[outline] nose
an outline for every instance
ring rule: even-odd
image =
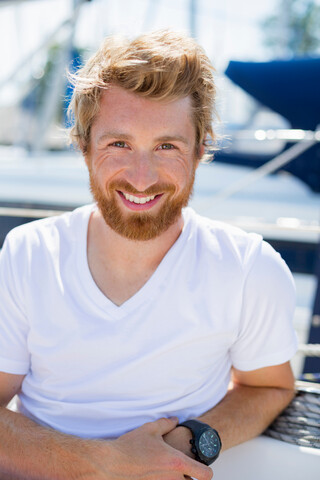
[[[134,158],[131,158],[130,166],[128,168],[126,172],[127,180],[136,190],[140,192],[144,192],[158,181],[158,171],[156,163],[151,154],[141,152],[135,154]]]

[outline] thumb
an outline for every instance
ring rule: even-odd
[[[162,436],[168,433],[178,426],[179,420],[177,417],[171,417],[169,418],[161,418],[149,424],[154,429],[154,433],[159,435]]]

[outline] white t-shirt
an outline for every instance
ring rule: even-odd
[[[116,306],[99,290],[90,273],[86,254],[88,221],[94,206],[89,205],[63,215],[26,224],[11,231],[8,235],[0,256],[0,371],[16,374],[26,374],[19,397],[21,411],[39,422],[64,432],[86,437],[114,438],[146,422],[165,416],[178,416],[181,421],[202,414],[222,399],[226,393],[232,364],[238,369],[247,371],[288,361],[296,351],[296,338],[292,325],[295,297],[292,276],[280,256],[256,234],[248,234],[236,228],[198,216],[190,208],[184,209],[184,230],[146,284],[132,297],[120,306]]]

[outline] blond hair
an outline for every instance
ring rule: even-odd
[[[70,131],[71,141],[80,147],[85,155],[90,144],[90,131],[95,118],[99,111],[101,92],[110,85],[117,85],[133,93],[156,100],[171,101],[189,96],[192,101],[193,116],[196,133],[196,142],[197,152],[202,144],[206,145],[208,136],[215,139],[212,127],[216,91],[213,76],[213,68],[205,52],[194,40],[182,34],[168,30],[164,30],[142,35],[132,41],[118,36],[107,37],[95,55],[88,60],[84,67],[77,71],[71,78],[74,85],[74,90],[68,113],[74,116],[74,124]]]

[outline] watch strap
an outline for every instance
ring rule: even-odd
[[[177,427],[182,426],[188,428],[192,434],[192,438],[190,442],[192,446],[190,451],[195,455],[195,459],[200,462],[209,465],[204,460],[199,454],[195,440],[196,440],[196,436],[202,435],[203,431],[209,430],[214,431],[217,436],[220,443],[220,450],[222,443],[218,432],[209,425],[205,423],[198,420],[193,420],[191,419],[178,424]],[[217,459],[219,455],[219,451],[218,454],[214,457],[210,463],[211,463]]]
[[[198,420],[193,420],[192,419],[181,423],[180,422],[178,426],[184,426],[188,428],[193,433],[194,430],[198,431],[201,427],[206,428],[212,428],[207,424]]]

